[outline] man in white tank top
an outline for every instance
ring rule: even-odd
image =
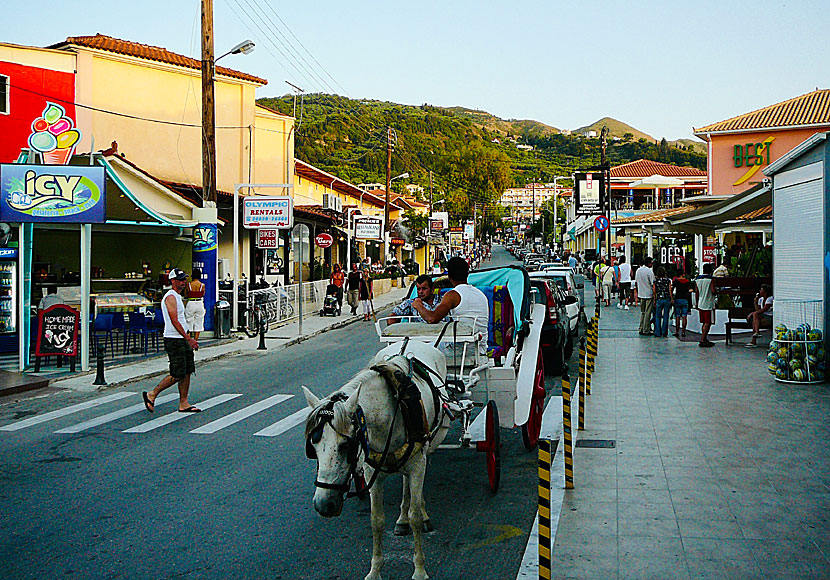
[[[448,277],[454,288],[446,293],[439,304],[432,310],[427,309],[418,297],[412,303],[412,308],[428,323],[432,324],[440,322],[448,314],[454,318],[459,318],[463,321],[471,322],[475,317],[475,330],[483,335],[479,341],[479,350],[486,353],[489,315],[489,302],[483,292],[467,283],[469,267],[466,261],[459,257],[453,257],[447,264]]]
[[[167,274],[173,288],[165,294],[162,303],[162,311],[165,324],[163,336],[165,350],[169,360],[169,374],[151,391],[142,393],[145,406],[149,412],[153,413],[155,400],[162,391],[178,382],[179,396],[179,412],[201,412],[201,410],[189,403],[188,398],[191,374],[195,372],[194,351],[199,349],[198,341],[189,335],[182,294],[186,286],[187,274],[180,269],[174,268]]]

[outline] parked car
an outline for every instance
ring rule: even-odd
[[[569,331],[569,335],[565,350],[566,357],[569,357],[573,347],[573,338],[578,335],[579,323],[580,318],[583,311],[583,305],[580,301],[580,288],[578,288],[574,278],[569,270],[549,270],[533,272],[529,273],[532,281],[536,279],[541,279],[549,281],[556,285],[559,290],[567,297],[573,297],[568,302],[566,307]]]
[[[566,353],[566,347],[569,340],[566,304],[574,298],[566,297],[556,285],[548,280],[531,278],[531,284],[537,291],[532,294],[537,302],[546,306],[546,314],[541,333],[541,344],[545,373],[549,375],[560,375],[565,369],[565,360],[571,356]],[[572,339],[570,339],[572,351]]]

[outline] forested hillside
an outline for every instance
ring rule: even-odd
[[[407,172],[412,176],[408,182],[428,187],[429,171],[433,171],[436,192],[444,191],[454,206],[470,199],[487,205],[498,199],[504,189],[534,181],[549,182],[556,176],[569,176],[575,171],[600,163],[600,139],[560,134],[557,129],[534,121],[505,121],[484,112],[461,108],[443,108],[430,105],[414,106],[371,100],[354,100],[334,95],[312,94],[296,101],[297,130],[295,151],[297,157],[353,183],[385,182],[387,127],[392,127],[396,136],[392,164],[392,176]],[[658,144],[627,135],[608,142],[608,159],[614,165],[643,158],[706,169],[706,156],[681,145],[673,145],[663,140]],[[261,105],[290,115],[294,115],[294,96],[258,99]]]

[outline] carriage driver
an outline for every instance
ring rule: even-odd
[[[434,293],[434,285],[431,276],[423,274],[418,276],[415,280],[417,295],[424,307],[430,310],[434,310],[438,303],[437,297]],[[397,317],[414,317],[405,321],[409,322],[418,322],[423,323],[424,321],[412,307],[413,299],[405,299],[397,306],[392,310],[392,316]],[[401,318],[390,318],[389,324],[400,322]]]
[[[469,267],[466,261],[460,257],[453,257],[447,264],[448,278],[454,288],[446,293],[438,305],[433,310],[427,309],[419,297],[412,302],[412,307],[427,323],[434,324],[439,322],[448,314],[453,317],[476,317],[475,331],[482,333],[482,338],[479,342],[479,349],[482,354],[486,352],[487,343],[489,312],[489,303],[486,296],[482,291],[467,283]]]

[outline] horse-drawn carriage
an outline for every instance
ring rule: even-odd
[[[372,365],[327,398],[319,399],[306,389],[305,394],[312,411],[306,424],[306,454],[318,460],[314,507],[322,516],[333,517],[341,513],[344,495],[361,495],[368,488],[371,494],[374,547],[369,580],[380,578],[383,519],[382,478],[388,473],[399,472],[404,475],[403,501],[394,532],[400,535],[413,532],[415,547],[415,579],[426,578],[420,533],[431,528],[422,497],[427,455],[440,447],[472,447],[485,454],[488,479],[491,490],[497,492],[500,478],[500,427],[520,427],[525,448],[532,450],[538,441],[544,407],[545,391],[540,339],[546,308],[532,300],[530,279],[523,267],[508,266],[469,273],[467,282],[483,291],[490,305],[485,337],[481,321],[460,319],[430,325],[399,317],[378,319],[376,326],[381,341],[388,344],[372,360]],[[461,420],[461,438],[457,445],[441,445],[453,419]],[[354,481],[356,492],[349,492]]]

